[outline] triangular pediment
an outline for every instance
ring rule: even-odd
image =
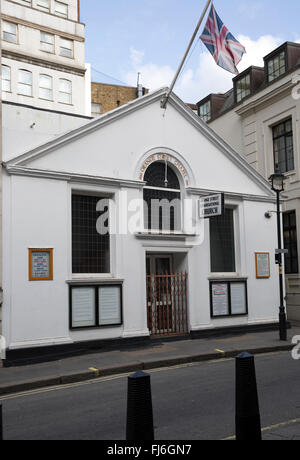
[[[270,197],[274,196],[268,183],[236,152],[227,144],[182,101],[172,92],[166,110],[161,108],[161,101],[168,89],[163,88],[131,102],[117,109],[87,123],[79,128],[57,137],[50,141],[18,156],[3,164],[8,172],[40,175],[47,172],[50,178],[51,173],[72,178],[79,175],[88,178],[107,178],[135,183],[140,182],[139,167],[148,154],[172,152],[171,157],[181,165],[186,164],[191,176],[188,187]]]

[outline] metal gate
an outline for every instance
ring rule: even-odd
[[[187,279],[188,275],[185,273],[176,273],[178,274],[152,275],[147,275],[147,298],[148,320],[148,327],[152,336],[166,336],[178,334],[185,334],[189,332],[188,323],[187,292]]]

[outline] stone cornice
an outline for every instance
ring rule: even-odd
[[[86,70],[83,68],[70,66],[63,64],[57,63],[32,56],[14,52],[6,49],[2,49],[2,57],[26,63],[43,67],[62,72],[80,76],[84,77]]]
[[[124,179],[111,178],[98,176],[94,176],[86,174],[78,174],[70,172],[65,172],[46,170],[36,169],[17,166],[10,166],[4,162],[3,166],[9,175],[25,176],[48,179],[68,181],[68,182],[101,185],[117,188],[123,187],[128,188],[133,188],[140,189],[145,186],[145,182],[141,181],[128,180]]]
[[[242,106],[237,109],[236,113],[241,116],[246,116],[250,113],[254,111],[261,110],[264,106],[268,106],[281,99],[291,94],[294,85],[291,80],[278,87],[273,90],[254,99],[248,101]]]
[[[24,26],[39,30],[43,32],[49,33],[51,34],[58,35],[65,38],[71,39],[75,41],[81,42],[85,42],[85,38],[78,35],[72,34],[70,34],[61,30],[56,29],[45,26],[28,21],[18,18],[11,16],[6,15],[1,13],[0,17],[4,20],[16,24],[24,25]]]

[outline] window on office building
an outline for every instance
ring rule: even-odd
[[[6,92],[10,92],[11,90],[11,69],[9,66],[3,65],[2,66],[2,91]]]
[[[41,9],[46,12],[50,12],[50,0],[37,0],[37,8]]]
[[[68,5],[60,2],[57,2],[56,0],[55,5],[55,11],[54,11],[56,15],[67,18],[68,16]]]
[[[41,32],[40,37],[40,44],[41,50],[50,53],[54,53],[55,51],[55,37],[53,34],[49,34],[44,32]]]
[[[234,209],[226,208],[223,215],[210,219],[210,237],[211,259],[211,273],[232,273],[236,272],[235,251],[235,241],[234,218]]]
[[[108,225],[108,219],[109,205],[107,199],[99,196],[77,195],[72,195],[72,268],[74,274],[84,273],[89,274],[106,273],[110,273],[110,239]]]
[[[237,102],[240,102],[251,93],[251,83],[250,74],[249,74],[244,77],[236,81],[236,98]]]
[[[67,104],[71,104],[72,102],[72,82],[68,80],[64,79],[60,79],[59,82],[59,102],[62,103]]]
[[[32,96],[32,74],[30,71],[24,70],[19,70],[18,83],[18,94],[28,96]]]
[[[285,270],[287,274],[294,274],[298,273],[299,269],[298,262],[297,234],[296,217],[296,211],[291,211],[283,213],[284,240],[285,247],[288,251],[288,254],[285,255]]]
[[[202,104],[199,108],[199,115],[202,120],[206,122],[210,121],[211,119],[211,102],[209,101],[205,102],[207,103]]]
[[[13,43],[17,43],[17,26],[16,24],[4,21],[2,23],[2,36],[3,40]]]
[[[47,100],[52,100],[53,98],[53,81],[52,77],[47,75],[41,74],[39,78],[39,98]]]
[[[71,58],[73,58],[73,54],[74,42],[71,40],[60,38],[60,56]]]
[[[275,171],[279,171],[283,174],[294,169],[294,159],[293,138],[292,119],[289,119],[273,127],[273,137],[274,153]]]
[[[268,82],[271,82],[278,78],[286,72],[286,55],[285,51],[284,51],[272,58],[267,62],[268,76]]]

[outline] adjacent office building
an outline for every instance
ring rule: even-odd
[[[287,199],[284,204],[283,224],[285,248],[289,251],[285,258],[285,263],[288,313],[290,319],[300,319],[300,284],[299,261],[300,235],[300,113],[300,44],[287,42],[272,52],[264,58],[264,67],[250,67],[233,79],[233,88],[225,94],[211,94],[198,102],[198,115],[217,133],[225,140],[257,171],[266,179],[277,170],[286,175],[285,187]]]

